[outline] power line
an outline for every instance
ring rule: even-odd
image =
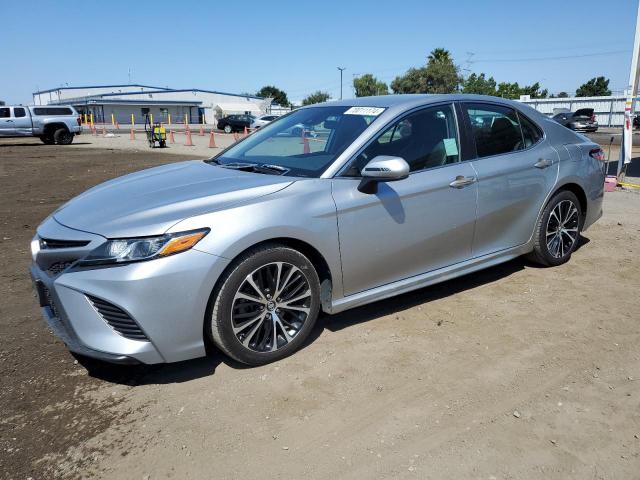
[[[525,62],[536,61],[559,60],[590,57],[619,54],[629,54],[631,50],[618,50],[616,51],[612,51],[604,52],[573,55],[561,56],[539,57],[522,58],[514,59],[479,59],[475,60],[476,64],[481,62],[486,63],[490,62],[501,63],[508,63]]]

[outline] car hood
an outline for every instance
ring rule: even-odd
[[[206,213],[276,192],[293,183],[291,179],[286,177],[245,172],[220,167],[200,161],[190,161],[171,164],[142,171],[111,180],[94,187],[73,199],[56,211],[53,216],[60,223],[71,228],[101,235],[110,238],[118,238],[157,235],[162,234],[179,221],[192,216]]]

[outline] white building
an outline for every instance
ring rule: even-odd
[[[112,116],[119,124],[130,124],[133,116],[135,123],[144,123],[146,114],[151,114],[155,122],[168,122],[170,115],[172,123],[182,123],[186,121],[193,124],[205,123],[214,125],[220,117],[228,114],[249,113],[258,115],[270,112],[271,100],[255,96],[198,89],[174,89],[133,84],[74,87],[61,87],[33,93],[34,105],[65,104],[72,105],[82,114],[93,114],[94,123],[111,123]]]

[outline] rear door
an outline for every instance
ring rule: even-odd
[[[30,117],[29,113],[25,107],[12,107],[13,113],[14,126],[16,135],[23,136],[30,136],[32,133],[31,117]]]
[[[557,179],[560,160],[556,151],[544,137],[542,129],[529,119],[507,106],[488,103],[464,103],[463,107],[477,154],[473,164],[478,176],[478,213],[473,244],[473,256],[477,257],[525,244],[530,238],[540,210]]]

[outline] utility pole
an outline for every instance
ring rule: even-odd
[[[632,147],[632,138],[633,118],[635,110],[635,97],[637,96],[638,82],[640,75],[640,1],[638,5],[633,53],[631,64],[626,104],[625,105],[625,113],[619,161],[617,172],[619,178],[623,171],[627,164],[631,163]]]
[[[337,68],[340,72],[340,100],[344,99],[343,98],[343,71],[346,70],[346,67],[337,67]]]

